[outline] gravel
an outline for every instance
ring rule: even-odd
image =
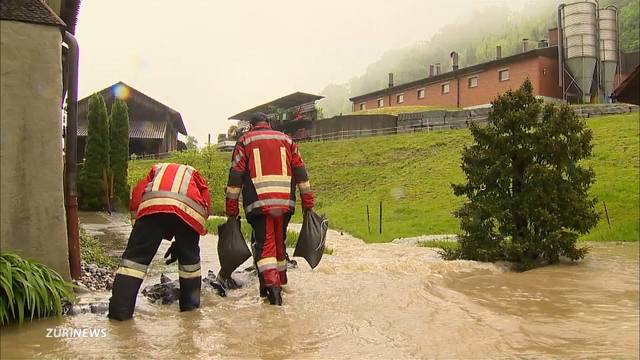
[[[114,271],[110,269],[100,267],[95,264],[83,262],[82,260],[81,265],[81,279],[72,281],[74,284],[82,288],[84,288],[90,291],[106,291],[111,290],[115,275]]]

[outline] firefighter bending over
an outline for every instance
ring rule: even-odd
[[[201,279],[199,237],[206,234],[205,222],[210,212],[210,198],[206,181],[193,167],[171,163],[161,163],[153,166],[147,176],[138,183],[133,190],[130,205],[132,220],[134,224],[126,249],[123,254],[121,264],[116,273],[109,305],[109,319],[126,320],[133,316],[137,294],[142,283],[148,267],[156,252],[163,238],[168,240],[176,236],[170,248],[170,252],[178,258],[180,293],[179,304],[181,312],[198,308],[200,304]]]

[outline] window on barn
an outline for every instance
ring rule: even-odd
[[[470,88],[474,88],[478,86],[478,76],[473,76],[468,78],[468,87]]]
[[[362,110],[366,110],[366,103],[360,103],[359,105],[359,109]]]
[[[384,99],[382,98],[378,99],[377,102],[378,108],[380,108],[384,106]]]
[[[418,89],[417,92],[417,98],[419,99],[423,99],[425,96],[425,89]]]
[[[501,69],[503,70],[499,70],[499,81],[505,81],[509,80],[509,69]]]
[[[398,104],[400,104],[404,102],[404,94],[398,94],[396,98]]]
[[[450,83],[448,82],[446,83],[441,84],[441,93],[444,94],[448,94],[450,91]]]

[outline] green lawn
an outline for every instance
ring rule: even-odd
[[[362,138],[341,141],[302,143],[300,147],[316,196],[316,211],[327,215],[331,228],[345,230],[368,242],[386,242],[395,238],[430,234],[455,233],[459,231],[458,222],[451,214],[464,200],[453,195],[450,184],[463,181],[463,175],[459,165],[462,146],[472,143],[467,129],[424,133],[418,133]],[[638,224],[639,216],[639,126],[638,113],[624,115],[606,116],[589,119],[587,123],[594,133],[594,156],[585,163],[595,168],[597,180],[591,191],[599,200],[598,209],[603,215],[597,227],[582,240],[609,240],[638,241],[640,230]],[[201,170],[209,180],[215,213],[221,215],[230,154],[211,151],[203,154],[177,154],[169,161],[186,162]],[[136,161],[130,163],[130,177],[132,181],[143,176],[153,161]],[[379,202],[383,203],[383,232],[379,235]],[[609,231],[603,207],[603,200],[607,206],[613,228]],[[370,212],[370,232],[367,225],[367,204]],[[292,221],[300,222],[299,210]]]

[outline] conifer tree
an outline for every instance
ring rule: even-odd
[[[129,196],[128,173],[129,143],[129,123],[128,108],[126,102],[117,97],[112,105],[110,123],[110,167],[113,178],[113,200],[119,205],[123,207],[128,206]]]
[[[507,92],[493,100],[487,126],[470,125],[474,143],[463,151],[462,168],[467,180],[464,184],[452,185],[456,196],[465,196],[468,200],[455,214],[459,219],[463,233],[460,240],[460,249],[446,253],[448,257],[485,261],[506,260],[517,262],[524,270],[540,264],[558,262],[560,255],[575,260],[583,258],[588,249],[575,247],[578,237],[596,225],[598,218],[595,208],[596,200],[589,197],[588,191],[595,178],[594,170],[580,166],[580,161],[590,156],[592,149],[592,133],[569,106],[543,105],[541,100],[534,98],[531,82],[527,79],[518,90]]]
[[[81,209],[88,210],[104,210],[107,203],[106,194],[106,190],[103,178],[105,172],[109,173],[109,128],[106,105],[103,98],[98,94],[94,94],[89,98],[87,119],[88,123],[88,131],[85,149],[85,160],[84,165],[79,175],[78,189],[79,191],[79,205]]]

